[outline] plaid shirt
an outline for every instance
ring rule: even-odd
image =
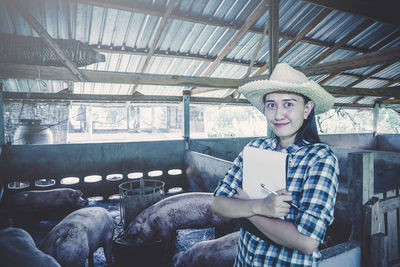
[[[338,184],[338,162],[336,157],[327,145],[318,143],[302,146],[293,144],[286,149],[292,158],[289,163],[287,177],[287,190],[292,193],[293,203],[299,205],[299,210],[292,208],[284,220],[293,222],[299,232],[316,240],[321,243],[324,238],[327,226],[333,222],[333,214]],[[270,243],[248,232],[242,228],[235,265],[237,266],[317,266],[321,256],[320,251],[316,250],[310,255],[304,254],[297,250]],[[233,197],[237,192],[236,188],[242,188],[242,176],[243,160],[241,151],[229,170],[214,192],[214,196],[224,196]],[[275,150],[278,143],[277,139],[258,138],[250,142],[247,146],[266,149]]]

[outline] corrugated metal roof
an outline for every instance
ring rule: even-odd
[[[162,17],[167,9],[170,1],[166,0],[133,0],[127,8],[106,8],[114,1],[103,1],[103,6],[85,4],[83,0],[70,1],[60,0],[20,0],[54,39],[74,39],[101,49],[106,58],[106,62],[96,63],[83,68],[89,70],[125,72],[144,72],[148,73],[193,76],[202,76],[204,72],[261,3],[261,0],[176,0],[173,15],[168,21],[155,48],[155,52],[146,69],[143,69],[147,55],[153,45],[157,32],[161,26]],[[279,62],[286,62],[297,67],[307,66],[317,57],[364,22],[365,18],[333,10],[315,27],[307,33],[304,40],[298,43],[280,58]],[[223,78],[243,78],[246,73],[261,36],[262,31],[269,20],[269,7],[257,19],[251,29],[240,38],[231,48],[222,61],[208,76]],[[282,50],[290,41],[287,36],[294,37],[322,12],[325,8],[296,0],[280,0],[280,35],[286,37],[279,40],[279,46]],[[375,22],[345,44],[352,49],[338,49],[320,62],[330,62],[360,54],[366,49],[372,49],[387,37],[400,33],[399,27],[379,22]],[[138,92],[148,95],[182,95],[183,87],[141,85],[137,86],[130,84],[79,83],[74,84],[74,93],[91,94],[130,94],[135,87]],[[0,1],[0,33],[39,37],[38,35],[20,15],[5,1]],[[5,91],[26,92],[57,92],[67,87],[69,83],[44,81],[51,86],[43,87],[37,80],[15,79],[6,79],[3,87]],[[344,75],[337,76],[326,83],[327,85],[346,86],[356,80],[361,76],[376,69],[379,65],[344,71]],[[256,58],[252,73],[269,61],[269,37],[265,36]],[[384,79],[398,79],[400,71],[400,63],[398,62],[373,76]],[[385,85],[385,81],[372,79],[357,83],[357,87],[373,88]],[[229,89],[205,93],[198,96],[224,97],[233,91]],[[399,35],[381,49],[400,46]],[[312,78],[320,82],[330,75],[320,75]],[[351,99],[340,99],[347,102]]]

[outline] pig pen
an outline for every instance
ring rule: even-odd
[[[184,140],[166,141],[93,144],[45,145],[4,146],[2,150],[1,165],[1,185],[5,185],[3,199],[16,192],[27,190],[40,190],[65,187],[81,190],[86,198],[90,198],[90,205],[102,206],[109,210],[117,223],[120,219],[118,185],[139,177],[146,179],[157,179],[165,182],[165,193],[198,191],[205,192],[212,192],[229,167],[233,159],[251,138],[238,138],[234,139],[225,139],[191,140],[190,150],[185,150]],[[361,154],[348,159],[349,152],[371,152],[364,149],[376,149],[377,141],[368,146],[366,144],[371,138],[370,134],[359,139],[366,143],[359,146],[363,149],[350,149],[333,147],[338,156],[341,170],[340,185],[336,209],[336,224],[330,227],[329,231],[335,232],[322,248],[324,260],[321,266],[333,266],[339,263],[345,266],[361,266],[361,255],[359,232],[361,225],[361,216],[358,210],[369,195],[362,195],[364,191],[374,194],[374,189],[364,190],[367,186],[371,187],[371,179],[366,183],[363,179],[372,173],[358,171],[363,164],[375,165],[382,166],[375,169],[375,179],[386,172],[393,171],[399,176],[399,152],[373,151],[375,158]],[[178,240],[182,242],[177,244],[178,249],[183,250],[202,240],[212,239],[214,234],[212,229],[198,230],[190,229],[179,232]],[[55,221],[44,221],[34,227],[38,233],[33,235],[37,242],[55,225]],[[96,253],[96,266],[106,265],[100,248]],[[29,185],[25,188],[7,188],[10,183],[24,186]],[[376,183],[388,186],[381,178]],[[101,177],[96,181],[87,178],[94,176]],[[46,186],[43,179],[54,182]],[[76,180],[76,183],[63,183],[67,180]],[[351,168],[347,167],[350,161],[355,167]],[[218,156],[218,158],[207,155],[205,153]],[[148,250],[158,250],[157,246]],[[358,139],[353,135],[351,139]],[[355,142],[350,141],[354,147]],[[203,152],[199,153],[192,150]]]

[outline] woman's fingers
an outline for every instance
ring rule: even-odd
[[[277,195],[291,195],[291,193],[287,191],[287,190],[283,188],[283,189],[278,190],[275,192],[279,194]]]

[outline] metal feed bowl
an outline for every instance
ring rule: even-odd
[[[145,179],[141,178],[130,181],[124,182],[119,185],[120,203],[121,223],[126,227],[128,227],[129,223],[142,211],[146,208],[161,200],[164,194],[164,189],[165,183],[159,180]]]

